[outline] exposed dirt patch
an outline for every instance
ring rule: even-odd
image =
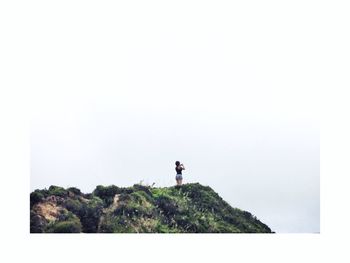
[[[118,207],[119,197],[121,195],[117,194],[114,196],[112,207],[114,209]]]
[[[111,205],[103,210],[104,213],[111,212],[115,210],[119,205],[119,198],[120,194],[116,194],[114,197],[113,202]]]
[[[56,203],[52,202],[46,202],[44,203],[40,203],[36,204],[33,208],[34,212],[35,212],[39,215],[40,215],[49,221],[53,221],[57,219],[60,214],[62,210],[62,207],[57,206]]]

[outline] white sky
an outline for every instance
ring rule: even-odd
[[[127,186],[142,181],[159,186],[175,184],[174,161],[179,160],[185,164],[184,181],[209,185],[233,206],[251,212],[277,232],[319,232],[319,95],[313,81],[318,73],[311,66],[319,59],[313,39],[313,21],[308,21],[308,12],[313,8],[306,6],[303,10],[290,6],[288,12],[273,13],[268,6],[231,6],[218,3],[184,4],[162,6],[162,2],[123,6],[113,8],[77,6],[41,15],[33,24],[38,35],[37,49],[40,53],[33,53],[33,59],[40,66],[36,76],[30,76],[39,83],[34,93],[31,141],[31,190],[52,185],[75,186],[86,192],[91,192],[97,184]]]

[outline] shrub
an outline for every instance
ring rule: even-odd
[[[51,185],[53,186],[50,186],[48,191],[49,195],[53,195],[62,197],[66,197],[68,193],[63,187],[55,186]]]
[[[157,233],[180,233],[180,230],[176,228],[171,228],[168,224],[160,222],[158,222],[155,227],[154,231]]]
[[[83,204],[81,203],[77,200],[75,200],[70,198],[65,201],[64,205],[66,208],[68,210],[77,215],[79,215],[80,214],[83,207]]]
[[[81,202],[75,199],[73,199],[69,198],[69,199],[65,201],[65,205],[66,209],[70,211],[79,217],[80,220],[82,225],[82,231],[88,233],[97,232],[98,225],[100,217],[102,213],[103,207],[103,202],[99,197],[93,196],[91,200],[88,202]]]
[[[155,203],[154,202],[154,198],[153,200],[152,195],[150,195],[143,191],[138,191],[131,193],[130,196],[131,197],[137,202],[141,204],[147,205]],[[148,203],[150,204],[147,204]]]
[[[65,209],[63,209],[58,216],[58,220],[60,221],[75,220],[79,220],[79,218],[73,213],[72,212]]]
[[[93,197],[91,201],[90,201],[86,204],[84,203],[81,208],[78,215],[82,224],[83,228],[83,232],[90,233],[92,233],[97,232],[98,228],[99,221],[102,214],[103,206],[103,201],[98,197]]]
[[[45,232],[52,233],[80,233],[82,230],[82,226],[80,221],[78,217],[71,212],[64,209],[58,217],[58,221],[53,221],[48,224],[45,230]]]
[[[101,233],[135,233],[136,231],[135,227],[132,227],[131,223],[131,219],[123,216],[114,216],[110,214],[105,216],[103,221],[101,222],[100,229],[99,229]]]
[[[71,192],[76,195],[81,195],[82,194],[80,190],[81,189],[79,189],[75,187],[71,187],[66,190],[69,192]]]
[[[39,191],[35,191],[30,194],[30,208],[31,208],[36,204],[40,202],[44,199],[44,195]]]
[[[144,216],[151,217],[155,211],[154,208],[155,208],[150,197],[145,193],[142,191],[138,191],[136,192],[132,192],[134,193],[128,195],[126,194],[121,194],[119,198],[119,204],[115,211],[114,210],[114,215],[118,216],[119,215],[127,216],[131,217],[136,216]]]
[[[120,194],[122,191],[122,189],[114,185],[109,186],[105,187],[100,185],[96,187],[96,188],[93,192],[94,195],[99,197],[100,198],[104,201],[106,207],[112,204],[113,203],[113,199],[116,194]]]
[[[64,221],[58,222],[52,225],[50,231],[48,232],[55,233],[80,233],[82,229],[82,227],[80,221],[76,220],[71,220],[67,221]]]
[[[91,199],[93,196],[93,194],[91,193],[87,193],[89,194],[82,194],[82,198],[83,197],[87,199]]]
[[[46,219],[39,215],[38,215],[32,211],[30,213],[30,233],[43,233],[47,223]]]
[[[142,191],[151,196],[152,196],[152,194],[150,190],[150,187],[148,186],[146,186],[138,184],[134,184],[133,187],[135,191]]]
[[[171,198],[172,197],[165,195],[163,195],[158,197],[156,203],[159,208],[163,211],[164,215],[169,216],[175,215],[176,214],[178,210],[178,206],[175,200]]]

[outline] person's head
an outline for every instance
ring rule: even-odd
[[[177,166],[181,165],[180,164],[180,161],[176,161],[175,164]]]

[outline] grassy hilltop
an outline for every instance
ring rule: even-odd
[[[30,194],[30,233],[156,233],[272,233],[270,228],[250,213],[230,206],[212,188],[196,183],[179,186],[157,188],[136,184],[131,187],[122,188],[115,186],[99,186],[90,194],[85,194],[75,187],[66,189],[56,186],[52,186],[48,189],[36,190]]]

